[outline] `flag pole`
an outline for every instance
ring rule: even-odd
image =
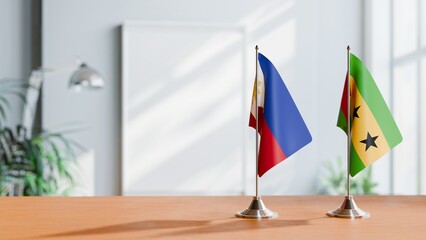
[[[259,130],[258,121],[258,63],[258,50],[259,48],[257,44],[255,47],[256,53],[256,59],[255,82],[254,90],[255,96],[255,105],[256,109],[255,113],[256,123],[256,143],[255,145],[256,149],[255,154],[256,152],[256,166],[255,194],[248,208],[236,213],[236,217],[243,218],[254,218],[258,219],[267,218],[277,218],[278,214],[268,209],[263,202],[259,194],[259,177],[258,173],[259,161],[259,135],[258,128]]]
[[[327,215],[331,217],[346,218],[356,219],[357,218],[367,218],[371,215],[369,213],[364,211],[358,207],[354,200],[352,195],[350,195],[350,170],[351,154],[352,138],[351,123],[352,117],[351,102],[351,85],[350,81],[351,77],[350,64],[350,47],[348,44],[347,49],[347,77],[346,81],[347,87],[347,144],[347,194],[345,198],[340,207],[333,210],[327,212]]]
[[[351,94],[350,73],[350,47],[348,44],[347,49],[347,197],[351,196],[350,195],[350,170],[351,150],[351,139],[352,135],[351,128],[351,99],[350,94]]]
[[[256,151],[256,170],[255,175],[256,179],[255,190],[256,198],[259,198],[259,189],[258,185],[259,179],[258,169],[259,163],[259,143],[258,120],[258,49],[259,49],[258,45],[255,46],[256,54],[256,61],[255,80],[255,95],[256,117],[256,141],[255,145]]]

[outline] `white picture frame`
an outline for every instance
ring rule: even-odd
[[[122,181],[121,189],[122,195],[244,195],[246,183],[246,170],[247,128],[249,107],[247,89],[248,78],[246,72],[246,31],[244,27],[233,25],[209,23],[130,21],[126,21],[122,27],[121,141]],[[180,106],[189,103],[191,110]]]

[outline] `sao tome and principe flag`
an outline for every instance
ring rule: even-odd
[[[351,132],[352,130],[350,157],[350,173],[353,177],[359,172],[383,156],[402,141],[402,136],[374,80],[365,65],[354,55],[350,53],[350,74],[349,74],[351,90],[350,97],[350,110],[348,114],[347,76],[344,88],[338,119],[337,126],[347,133],[347,121],[348,115],[351,119]]]
[[[259,176],[261,176],[274,166],[287,158],[306,145],[311,142],[312,138],[308,129],[280,75],[272,63],[263,55],[259,52],[258,57],[258,64],[259,62],[257,81],[257,106],[255,101],[256,93],[254,88],[253,93],[249,125],[256,129],[256,106],[258,109],[258,132],[260,135],[260,141],[258,171]]]

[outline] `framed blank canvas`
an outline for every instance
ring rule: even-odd
[[[242,194],[244,186],[244,156],[245,148],[243,128],[247,128],[248,110],[246,101],[251,98],[244,91],[248,82],[245,75],[245,61],[244,50],[245,46],[244,29],[240,27],[215,24],[142,22],[126,22],[122,29],[122,195],[233,195]]]

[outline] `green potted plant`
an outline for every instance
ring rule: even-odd
[[[320,181],[321,185],[319,192],[321,194],[345,195],[347,190],[347,169],[343,166],[343,162],[341,157],[337,157],[337,160],[334,162],[328,161],[324,163],[324,167],[325,171],[320,177]],[[369,167],[352,178],[350,182],[351,186],[351,193],[357,195],[366,195],[377,194],[376,189],[378,183],[374,182],[372,175],[372,169],[373,168]]]
[[[4,125],[4,121],[7,117],[7,110],[11,110],[8,95],[16,96],[25,103],[26,100],[24,92],[30,86],[24,82],[15,80],[0,80],[0,194],[4,196],[30,196],[53,195],[67,195],[76,183],[73,177],[73,170],[76,166],[74,148],[81,148],[81,146],[64,135],[68,131],[54,132],[43,130],[29,137],[24,126],[18,125],[14,130]]]

